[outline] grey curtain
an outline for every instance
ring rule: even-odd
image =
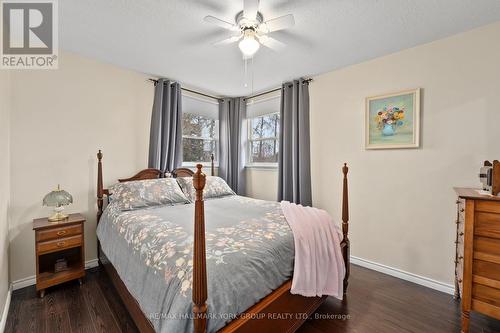
[[[246,102],[244,98],[239,97],[237,98],[225,98],[219,104],[219,176],[226,180],[228,184],[238,195],[245,195],[245,174],[244,170],[245,160],[245,150],[244,146],[246,134],[246,129],[243,124],[246,117]]]
[[[179,83],[174,83],[165,79],[159,79],[155,86],[154,99],[151,121],[148,167],[155,168],[164,171],[170,171],[180,166],[182,161],[182,137],[181,122],[182,118],[181,93],[181,88]]]
[[[284,200],[308,206],[312,206],[310,161],[309,92],[308,85],[308,81],[300,79],[283,84],[282,89],[280,112],[280,139],[279,160],[278,201]]]

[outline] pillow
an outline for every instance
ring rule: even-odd
[[[158,179],[152,179],[126,182],[115,184],[110,189],[113,198],[112,202],[119,206],[121,210],[131,210],[140,208],[164,205],[170,205],[182,203],[189,203],[189,201],[184,194],[174,178],[162,178]]]
[[[215,176],[206,176],[206,182],[203,193],[204,199],[213,198],[218,198],[231,195],[235,195],[235,193],[222,178]],[[195,202],[195,195],[196,191],[194,187],[192,177],[180,177],[176,179],[185,195],[188,197],[191,202]]]

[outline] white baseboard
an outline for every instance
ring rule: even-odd
[[[0,333],[3,333],[5,330],[8,312],[10,307],[11,299],[12,288],[9,288],[8,293],[7,291],[6,299],[2,314],[0,322]]]
[[[33,275],[22,279],[17,280],[12,282],[12,290],[15,290],[30,286],[36,284],[36,276]],[[98,266],[98,259],[93,259],[85,262],[85,269],[89,269]]]
[[[397,278],[411,282],[436,290],[449,294],[454,295],[454,287],[453,285],[438,281],[432,279],[408,272],[395,268],[381,264],[357,257],[351,256],[351,263],[357,265],[376,271],[389,275],[393,276]]]
[[[436,290],[453,295],[454,293],[454,287],[453,285],[438,281],[412,273],[364,259],[354,256],[350,256],[351,263],[357,265],[373,270],[389,275],[411,282]],[[37,282],[35,276],[31,276],[26,278],[17,280],[12,282],[12,290],[20,289],[29,286],[33,285]],[[85,262],[85,269],[93,268],[98,266],[98,259],[93,259]]]

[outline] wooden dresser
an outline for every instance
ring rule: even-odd
[[[75,279],[79,279],[80,285],[85,274],[84,267],[84,226],[85,218],[80,214],[70,214],[65,220],[54,222],[49,222],[47,218],[34,219],[33,224],[33,230],[35,230],[36,280],[36,289],[42,298],[44,296],[46,288]],[[56,261],[61,259],[65,261],[67,267],[59,272],[55,268]]]
[[[469,319],[470,311],[476,311],[500,320],[500,198],[486,195],[480,195],[476,189],[464,188],[455,188],[458,197],[457,207],[456,266],[456,296],[461,297],[462,309],[462,332],[467,333],[469,329]]]

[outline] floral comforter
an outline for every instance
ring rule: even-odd
[[[153,324],[157,332],[193,332],[191,310],[194,204],[189,204],[151,208],[128,211],[120,211],[112,202],[106,209],[97,228],[97,233],[102,249],[143,311]],[[294,244],[292,232],[284,217],[279,203],[259,200],[234,195],[205,201],[205,210],[208,292],[208,332],[215,332],[293,276]]]

